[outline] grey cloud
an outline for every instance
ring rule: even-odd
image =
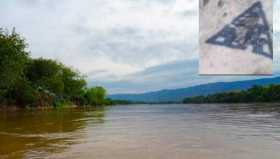
[[[197,15],[197,11],[189,10],[187,10],[180,13],[180,15],[184,17],[192,16],[196,16]]]
[[[134,65],[135,64],[140,65],[152,59],[159,59],[163,56],[174,56],[187,57],[191,51],[195,50],[196,46],[195,41],[186,41],[186,39],[175,39],[170,41],[165,33],[157,33],[149,31],[141,30],[137,28],[115,28],[105,33],[91,32],[85,29],[80,29],[80,33],[82,30],[85,34],[84,42],[81,43],[81,48],[89,48],[84,53],[88,54],[97,55],[96,54],[109,56],[113,61],[121,63],[125,62],[126,63]]]
[[[139,1],[131,0],[126,0],[131,2],[133,3],[142,4],[147,6],[152,5],[156,5],[160,4],[165,5],[171,5],[175,3],[175,1],[171,0],[137,0]]]
[[[56,9],[56,7],[59,5],[64,3],[60,3],[62,2],[62,0],[58,1],[54,0],[16,0],[16,2],[22,6],[27,7],[33,8],[40,7],[47,8],[51,10]]]
[[[223,81],[229,81],[250,79],[261,78],[256,76],[232,76],[234,77],[228,76],[198,76],[198,60],[183,60],[182,61],[178,61],[162,65],[152,67],[148,68],[143,71],[131,74],[124,77],[120,80],[113,80],[103,81],[93,80],[89,81],[90,85],[103,85],[108,89],[110,94],[119,93],[140,93],[150,91],[165,89],[183,88],[185,87],[212,82]]]
[[[198,16],[196,8],[180,8],[170,15],[165,12],[173,10],[178,0],[84,0],[80,1],[74,0],[5,0],[0,1],[1,26],[15,26],[18,31],[24,35],[29,43],[33,57],[43,56],[43,57],[56,59],[77,68],[89,68],[80,71],[87,74],[90,85],[103,85],[108,88],[110,93],[125,92],[141,92],[161,89],[166,88],[176,88],[220,80],[228,80],[241,79],[244,77],[202,77],[197,75],[197,67],[198,59],[190,60],[186,60],[197,56],[197,43],[198,33],[196,28]],[[111,68],[104,66],[95,67],[99,57],[110,60],[109,62],[127,65],[143,69],[143,71],[118,76],[118,71],[112,73]],[[150,20],[146,26],[144,18],[143,24],[133,17],[128,17],[136,11],[135,15],[142,15],[147,10],[147,17],[155,15]],[[162,25],[172,23],[180,25],[186,25],[182,32],[177,32],[176,28],[168,27],[159,28],[158,22]],[[277,55],[280,49],[276,46],[276,57],[279,67],[279,56]],[[275,15],[279,14],[279,4],[277,0]],[[279,31],[275,33],[275,41],[280,40]],[[158,61],[156,66],[150,67],[149,62]],[[84,65],[82,59],[89,59],[89,65]],[[193,4],[198,0],[185,0]],[[129,16],[119,21],[115,22],[119,18],[123,18],[123,16]],[[169,18],[169,20],[161,22],[164,18]],[[275,26],[275,30],[279,30],[279,26]],[[189,23],[180,23],[185,20]],[[130,22],[135,20],[135,24]],[[113,15],[120,14],[116,17]]]

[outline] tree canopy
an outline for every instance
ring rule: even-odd
[[[90,88],[86,90],[85,95],[85,99],[86,99],[88,103],[86,104],[93,105],[103,105],[105,102],[106,90],[104,88],[100,87],[93,87],[95,88]]]
[[[204,96],[188,97],[183,100],[183,103],[244,103],[265,102],[280,102],[280,85],[259,86],[256,85],[251,88],[247,90],[242,91],[238,91],[226,92],[208,95],[209,96]]]
[[[24,39],[17,34],[14,29],[11,34],[6,30],[0,28],[0,80],[0,101],[4,102],[5,98],[2,97],[7,95],[7,90],[12,89],[21,79],[22,81],[24,71],[24,67],[28,60],[28,52],[25,51],[26,46],[27,46]]]
[[[0,29],[0,101],[0,105],[32,106],[36,107],[41,106],[58,106],[66,104],[85,105],[104,105],[108,103],[106,98],[106,91],[103,87],[97,86],[98,87],[87,88],[87,84],[84,76],[80,73],[72,68],[65,65],[55,60],[42,58],[32,59],[26,49],[27,49],[27,45],[24,39],[13,30],[10,34],[7,30]]]

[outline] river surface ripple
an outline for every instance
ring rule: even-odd
[[[193,105],[172,104],[168,105],[138,105],[116,106],[94,109],[75,109],[23,111],[0,111],[0,159],[53,159],[238,159],[279,159],[280,155],[280,104],[213,104]]]

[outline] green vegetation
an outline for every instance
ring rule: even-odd
[[[105,99],[106,91],[104,88],[100,87],[94,87],[96,88],[91,88],[86,90],[84,94],[85,101],[88,102],[85,104],[90,105],[103,105],[101,104],[105,103]]]
[[[221,93],[214,94],[206,96],[202,96],[190,97],[184,99],[182,103],[247,103],[268,102],[280,102],[280,85],[270,85],[268,86],[254,86],[251,88],[247,90],[241,91],[237,91]]]
[[[101,87],[86,88],[86,84],[85,77],[81,75],[78,71],[66,66],[61,63],[54,60],[41,58],[36,59],[32,59],[26,49],[27,45],[22,37],[13,30],[11,33],[6,30],[0,28],[0,102],[0,106],[16,106],[27,107],[25,106],[34,107],[38,107],[49,106],[60,107],[64,105],[76,105],[80,106],[85,105],[95,106],[112,104],[113,101],[105,98],[106,94],[106,90]]]

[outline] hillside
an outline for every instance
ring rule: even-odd
[[[117,94],[109,95],[108,97],[112,99],[125,100],[135,101],[148,102],[179,102],[183,100],[183,98],[188,97],[203,95],[207,95],[217,93],[230,91],[237,90],[244,90],[250,88],[255,85],[259,85],[262,86],[272,84],[280,84],[280,77],[276,77],[274,78],[267,78],[252,80],[241,81],[227,82],[221,82],[205,84],[190,87],[170,90],[163,90],[138,94]]]

